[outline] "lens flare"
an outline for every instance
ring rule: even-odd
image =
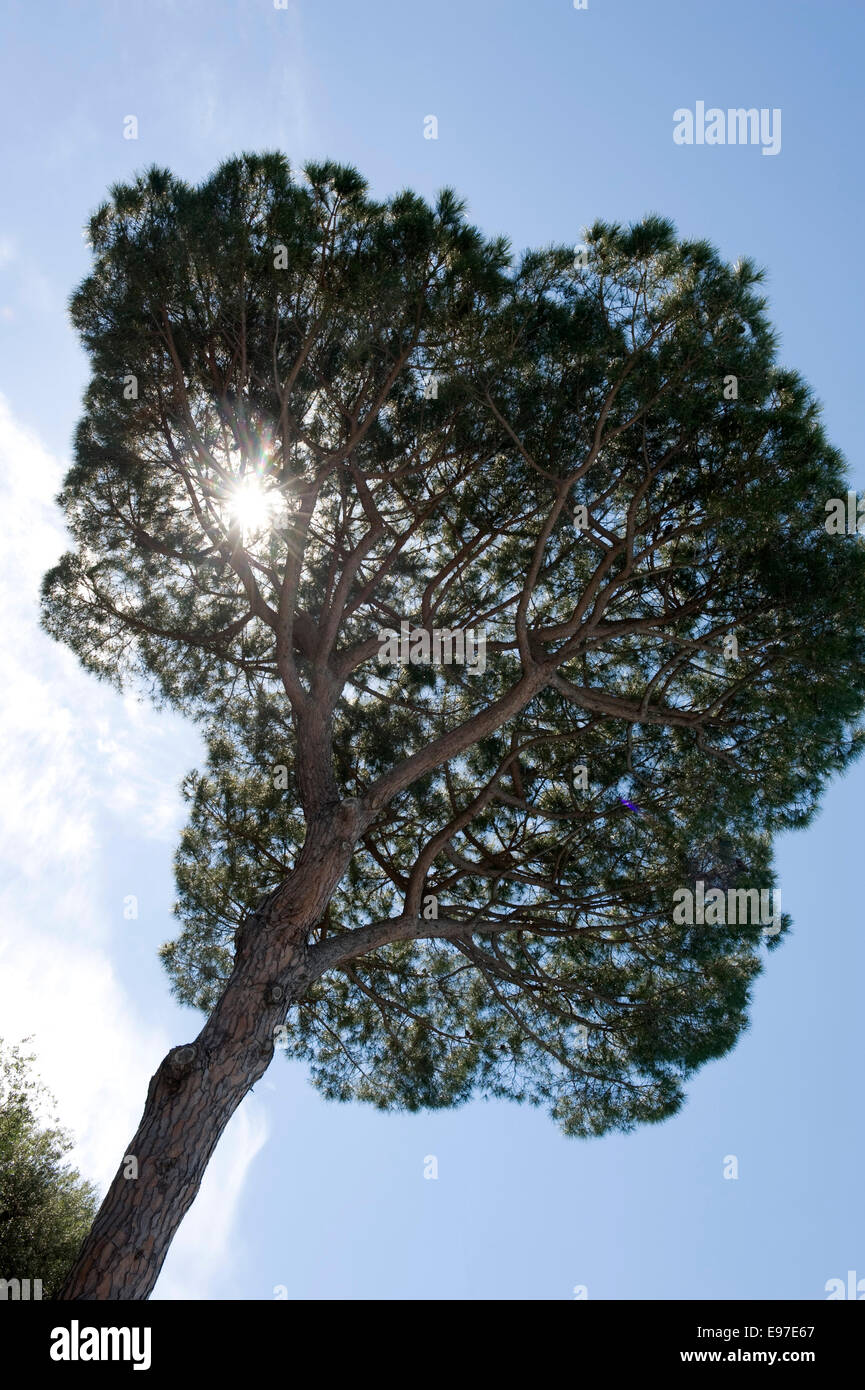
[[[228,508],[231,521],[239,526],[244,536],[261,533],[271,525],[277,494],[274,490],[266,488],[260,476],[254,473],[244,476],[231,490],[228,501]]]

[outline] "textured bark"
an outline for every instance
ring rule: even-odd
[[[352,842],[344,837],[352,811],[340,809],[330,820],[327,834],[308,839],[293,874],[251,914],[238,936],[235,969],[214,1011],[194,1042],[171,1050],[151,1080],[142,1119],[126,1153],[138,1162],[138,1177],[124,1178],[122,1162],[60,1295],[60,1300],[143,1300],[152,1292],[172,1239],[198,1191],[209,1160],[232,1114],[268,1066],[274,1051],[273,1031],[284,1021],[288,1007],[301,997],[313,977],[307,944],[310,929],[319,921],[350,856]]]

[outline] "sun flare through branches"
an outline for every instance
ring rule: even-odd
[[[227,497],[227,511],[230,522],[239,527],[244,538],[262,534],[273,525],[279,496],[278,489],[268,487],[261,475],[256,472],[246,474],[231,487]]]

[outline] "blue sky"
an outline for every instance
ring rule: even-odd
[[[631,221],[652,210],[673,218],[683,235],[709,237],[730,260],[746,254],[768,269],[767,292],[784,362],[802,371],[823,403],[829,435],[850,460],[851,485],[863,492],[861,78],[865,9],[857,2],[594,0],[581,12],[568,0],[439,0],[435,3],[241,0],[49,3],[6,0],[0,78],[4,202],[0,208],[0,473],[4,534],[0,772],[0,1033],[11,1040],[32,1033],[41,1071],[78,1138],[77,1161],[101,1183],[111,1178],[139,1116],[148,1078],[169,1046],[194,1036],[200,1019],[172,1003],[155,951],[173,933],[171,857],[183,816],[177,783],[200,756],[198,733],[177,718],[102,688],[37,629],[38,579],[65,545],[53,496],[64,472],[87,367],[65,313],[66,297],[88,268],[81,227],[110,184],[154,162],[196,181],[237,150],[281,147],[294,161],[325,157],[356,164],[381,196],[408,185],[429,196],[446,183],[457,188],[485,233],[506,233],[514,246],[575,241],[594,219]],[[865,964],[859,890],[865,763],[829,786],[818,821],[776,847],[782,897],[795,929],[756,987],[751,1026],[732,1054],[699,1073],[682,1113],[662,1126],[594,1141],[565,1140],[542,1112],[482,1101],[442,1115],[398,1116],[323,1102],[298,1066],[278,1058],[233,1120],[163,1270],[156,1297],[270,1299],[281,1285],[289,1298],[572,1298],[578,1284],[593,1298],[824,1298],[826,1280],[865,1270],[862,1212],[861,1001]],[[676,146],[672,112],[697,103],[782,110],[782,151],[767,158],[757,146]],[[438,1180],[423,1179],[425,1156],[438,1157]],[[738,1157],[739,1179],[723,1178],[725,1156]],[[138,117],[138,140],[122,138],[126,116]],[[424,139],[426,116],[437,116],[438,140]],[[128,895],[138,898],[138,918],[123,918]]]

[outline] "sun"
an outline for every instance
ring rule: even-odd
[[[266,488],[259,474],[247,474],[234,485],[229,495],[228,502],[229,515],[232,522],[238,524],[244,536],[260,533],[268,528],[272,524],[273,512],[277,497],[275,490]]]

